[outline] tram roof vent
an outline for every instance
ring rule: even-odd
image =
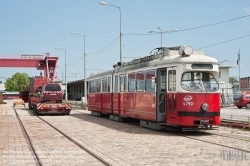
[[[179,54],[184,57],[189,56],[193,53],[193,50],[191,46],[181,46],[179,49]]]

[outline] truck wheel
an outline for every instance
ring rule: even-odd
[[[38,115],[37,110],[37,106],[35,105],[33,105],[33,113],[37,115]]]
[[[32,108],[30,102],[28,102],[28,106],[30,110],[34,109]]]
[[[247,109],[250,109],[250,103],[247,103],[246,106]]]

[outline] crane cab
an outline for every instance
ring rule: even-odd
[[[42,88],[41,93],[41,101],[42,103],[46,102],[61,103],[62,103],[62,98],[63,94],[62,93],[61,86],[59,84],[55,83],[47,83],[49,84],[45,84]]]

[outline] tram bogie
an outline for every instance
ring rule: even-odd
[[[211,57],[205,56],[203,52],[199,51],[193,51],[192,48],[188,47],[169,47],[157,48],[158,52],[152,55],[125,63],[119,63],[114,69],[93,75],[88,78],[89,87],[88,90],[88,109],[92,112],[92,115],[99,116],[103,114],[108,114],[112,120],[118,121],[122,121],[127,118],[132,118],[140,120],[140,126],[150,128],[157,130],[179,128],[190,128],[194,129],[205,128],[211,128],[211,126],[216,126],[220,124],[220,98],[218,80],[219,80],[218,67],[219,64],[217,60]]]

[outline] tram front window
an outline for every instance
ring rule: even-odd
[[[203,72],[186,72],[188,73],[184,73],[181,80],[181,85],[184,90],[189,91],[218,91],[219,86],[218,83],[214,77],[211,73]]]

